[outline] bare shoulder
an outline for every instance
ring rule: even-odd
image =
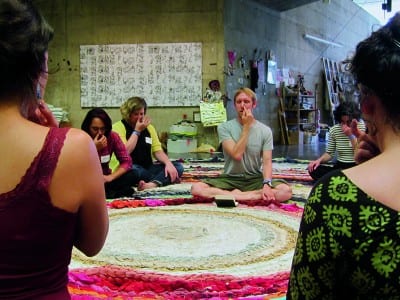
[[[400,211],[400,202],[397,200],[400,193],[400,186],[398,183],[398,178],[400,178],[400,168],[393,167],[397,164],[393,160],[389,160],[385,157],[379,156],[355,167],[342,171],[355,185],[377,201],[395,210]],[[365,174],[371,174],[371,176],[365,176]]]
[[[88,172],[93,172],[93,165],[98,165],[98,155],[93,141],[89,135],[85,132],[79,129],[71,128],[68,132],[64,144],[64,146],[61,153],[58,165],[61,171],[70,172],[68,173],[74,174],[74,172],[79,172],[73,176],[80,176]]]
[[[93,147],[93,141],[89,135],[85,132],[79,129],[73,128],[72,128],[68,131],[67,136],[64,145],[64,154],[67,155],[72,154],[76,157],[84,156],[89,154],[92,151],[90,151]]]
[[[92,142],[92,140],[90,136],[85,132],[82,130],[75,128],[70,128],[67,134],[67,142],[72,144],[77,145],[81,143],[83,144]]]
[[[50,194],[54,205],[69,211],[76,211],[85,199],[102,199],[103,195],[96,196],[95,190],[103,186],[101,169],[96,149],[92,140],[86,133],[78,129],[70,129],[64,142],[50,188]]]

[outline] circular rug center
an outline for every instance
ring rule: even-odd
[[[88,258],[74,249],[71,267],[91,266],[109,264],[155,271],[179,273],[201,273],[210,272],[224,274],[250,275],[275,273],[281,271],[287,271],[290,267],[295,241],[300,220],[300,216],[288,214],[284,212],[257,208],[239,208],[225,209],[217,208],[211,205],[184,205],[180,206],[168,206],[153,208],[143,208],[110,210],[110,229],[105,246],[97,256]]]

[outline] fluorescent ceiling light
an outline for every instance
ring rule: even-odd
[[[307,34],[304,34],[304,38],[309,39],[326,44],[331,45],[337,47],[343,47],[343,45],[338,43],[327,40],[322,38]]]

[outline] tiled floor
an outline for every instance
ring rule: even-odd
[[[281,157],[296,159],[314,160],[321,156],[325,151],[326,147],[326,143],[308,143],[310,144],[290,145],[275,145],[273,152],[273,158],[283,158]]]

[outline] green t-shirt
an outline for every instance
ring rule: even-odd
[[[224,168],[224,173],[232,175],[239,174],[255,175],[261,173],[262,159],[262,152],[268,150],[273,150],[273,135],[271,129],[267,126],[259,121],[255,121],[250,130],[246,150],[241,160],[237,161],[225,153],[224,154],[225,163]],[[243,127],[236,118],[220,124],[218,127],[219,142],[221,143],[226,140],[232,140],[236,142],[239,140]]]

